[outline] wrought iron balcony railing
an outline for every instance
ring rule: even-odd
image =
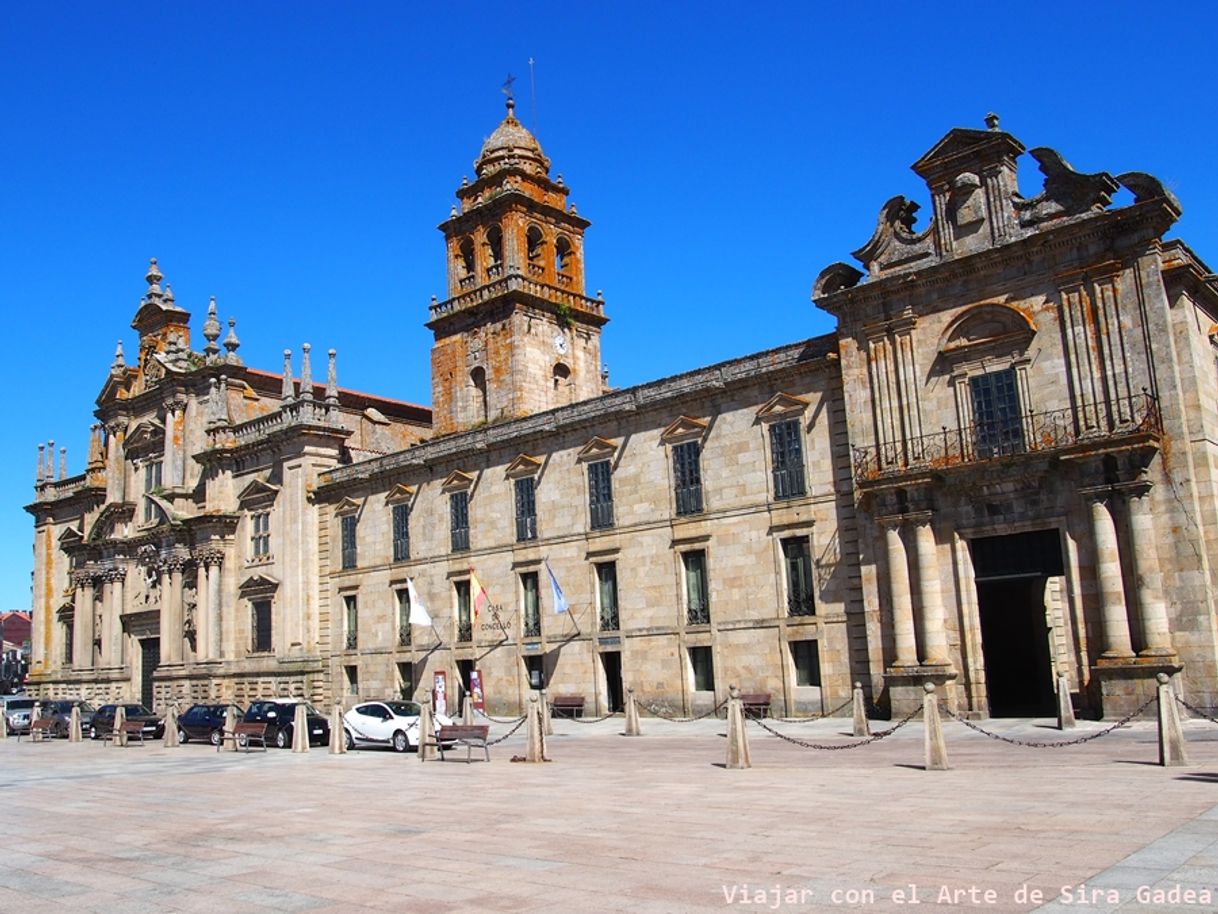
[[[689,624],[709,624],[709,605],[706,603],[692,603],[688,606],[687,613],[687,620]]]
[[[808,616],[815,615],[815,605],[813,593],[810,591],[799,593],[793,593],[788,596],[788,612],[790,616]]]
[[[355,650],[358,646],[358,633],[354,631],[346,632],[345,643],[345,648],[348,650]]]
[[[457,642],[468,642],[472,641],[472,624],[468,621],[462,621],[458,623]]]
[[[411,627],[409,623],[400,625],[398,635],[398,646],[406,647],[411,645]]]
[[[1089,442],[1143,434],[1161,434],[1161,419],[1156,399],[1145,390],[1139,394],[1086,410],[1073,408],[1039,413],[1030,410],[1018,416],[951,429],[944,426],[939,432],[877,446],[859,447],[854,449],[854,474],[857,482],[867,482],[911,472],[978,463],[1023,454],[1053,452]]]
[[[536,637],[540,637],[540,617],[528,617],[526,616],[523,623],[523,636],[527,638]]]
[[[605,632],[618,631],[620,626],[618,613],[616,609],[610,610],[602,609],[599,618],[600,630]]]

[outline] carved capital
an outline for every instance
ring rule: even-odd
[[[161,564],[163,569],[171,573],[176,572],[181,572],[186,568],[190,561],[189,556],[173,553],[163,557]]]
[[[197,548],[194,553],[194,559],[197,564],[207,567],[218,566],[223,565],[224,555],[223,549],[213,546]]]
[[[106,569],[102,574],[103,579],[108,582],[113,583],[124,581],[127,575],[127,570],[125,566],[116,566]]]
[[[73,571],[72,576],[73,584],[77,587],[92,586],[95,579],[98,575],[96,569],[90,568],[82,568]]]

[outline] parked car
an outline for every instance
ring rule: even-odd
[[[280,748],[291,748],[294,732],[293,725],[297,704],[305,704],[308,726],[308,740],[311,745],[325,745],[329,739],[329,724],[326,718],[314,709],[306,702],[296,699],[278,699],[267,701],[253,701],[244,717],[245,722],[263,722],[267,724],[266,741]]]
[[[7,721],[8,732],[15,734],[30,733],[32,711],[35,703],[33,698],[8,698],[4,705],[4,711]]]
[[[88,702],[78,699],[68,699],[66,700],[43,700],[40,705],[40,717],[53,720],[52,736],[67,738],[69,734],[72,708],[77,706],[80,710],[80,716],[82,733],[88,733],[95,710]]]
[[[192,739],[209,741],[214,746],[219,745],[227,713],[230,707],[234,708],[237,720],[241,720],[246,712],[240,706],[224,704],[195,704],[178,717],[178,734],[180,742],[185,743]]]
[[[395,751],[404,752],[410,749],[417,749],[420,734],[418,726],[420,707],[416,702],[400,700],[365,702],[346,712],[343,719],[347,748],[363,745],[391,746]],[[435,729],[452,724],[452,720],[445,715],[435,713],[433,717]]]
[[[163,737],[165,726],[164,720],[140,704],[124,703],[125,717],[128,722],[139,721],[143,724],[143,734],[145,739],[159,739]],[[100,707],[94,712],[89,729],[90,739],[98,739],[113,732],[114,719],[119,704],[108,704]]]

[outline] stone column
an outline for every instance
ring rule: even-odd
[[[162,602],[161,623],[161,659],[163,663],[177,663],[183,660],[183,570],[184,562],[180,557],[170,556],[161,565],[161,584]]]
[[[73,660],[72,665],[74,669],[86,669],[92,667],[92,659],[94,599],[94,584],[91,572],[82,571],[75,574],[76,589],[74,599],[73,638]]]
[[[923,637],[923,663],[930,665],[945,665],[949,664],[944,610],[931,514],[927,512],[912,517],[915,534],[915,558],[919,572],[919,605]]]
[[[125,607],[124,601],[126,568],[121,566],[111,571],[111,603],[109,615],[110,625],[107,639],[103,646],[103,651],[106,656],[105,665],[118,666],[122,664],[122,640],[123,636],[122,617]]]
[[[886,517],[879,520],[884,529],[887,552],[887,562],[889,574],[892,622],[896,655],[893,666],[917,666],[917,656],[914,621],[906,553],[900,534],[902,523],[901,517]]]
[[[123,502],[126,496],[125,463],[122,441],[126,428],[126,421],[116,421],[107,424],[106,458],[107,502]]]
[[[1150,503],[1150,485],[1131,492],[1127,500],[1132,551],[1131,556],[1141,622],[1142,656],[1159,657],[1173,655],[1167,609],[1162,596],[1162,582],[1157,549],[1158,545]]]
[[[113,593],[113,586],[110,568],[102,574],[103,590],[100,631],[96,635],[99,644],[97,655],[97,665],[102,668],[110,665],[109,654]]]
[[[222,628],[222,600],[221,589],[222,553],[218,550],[206,550],[199,554],[199,563],[201,571],[199,586],[201,617],[199,625],[200,658],[207,660],[221,660]]]
[[[1104,649],[1102,657],[1108,659],[1125,659],[1133,656],[1122,578],[1118,540],[1109,502],[1111,495],[1106,491],[1089,493],[1096,569],[1102,606],[1103,636]]]

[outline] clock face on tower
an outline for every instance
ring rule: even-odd
[[[553,342],[554,342],[554,348],[559,355],[566,354],[568,346],[566,336],[560,332],[555,334]]]

